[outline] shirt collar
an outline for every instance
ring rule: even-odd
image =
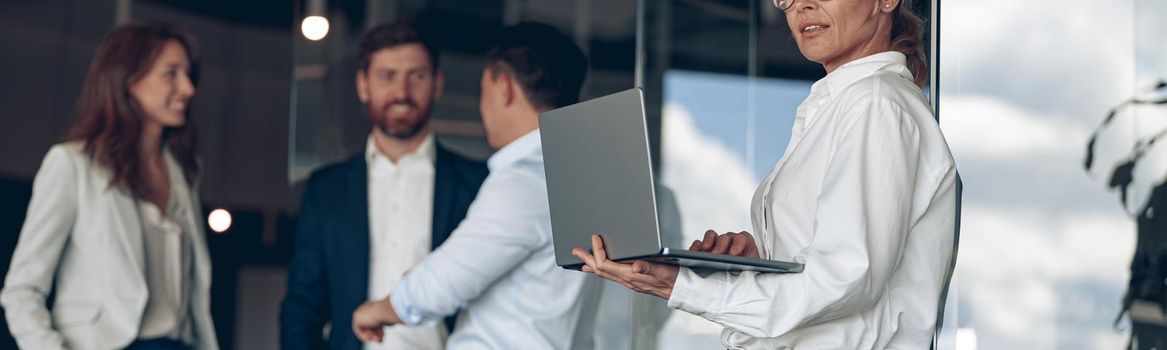
[[[527,157],[533,153],[538,153],[541,157],[541,144],[540,131],[535,129],[500,149],[491,156],[487,162],[488,167],[491,172],[507,167],[516,162]]]
[[[436,157],[436,148],[433,134],[429,133],[414,152],[404,154],[399,160],[399,162],[404,159],[412,157],[421,156],[432,162]],[[372,164],[377,158],[383,158],[387,161],[389,161],[388,157],[383,154],[376,146],[373,134],[371,132],[367,139],[365,154],[366,164]]]
[[[915,81],[911,73],[906,66],[906,57],[903,53],[896,51],[888,51],[864,57],[847,63],[839,67],[833,72],[812,85],[812,94],[820,94],[824,93],[829,96],[836,96],[848,87],[861,79],[871,76],[877,71],[886,69],[894,71],[910,81]]]

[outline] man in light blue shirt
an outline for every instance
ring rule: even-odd
[[[437,322],[461,309],[454,331],[448,339],[447,349],[566,349],[590,343],[592,323],[601,285],[581,273],[561,269],[555,264],[538,123],[539,113],[577,102],[587,69],[587,59],[569,37],[546,24],[524,23],[503,29],[499,44],[490,51],[482,78],[480,107],[489,143],[498,150],[488,161],[490,173],[463,221],[442,246],[412,268],[386,298],[367,302],[353,313],[353,332],[363,341],[380,341],[383,325],[402,323],[412,325]]]

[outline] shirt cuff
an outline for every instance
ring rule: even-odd
[[[680,267],[677,279],[674,285],[670,298],[667,303],[668,307],[683,311],[708,319],[712,321],[720,314],[719,310],[723,304],[726,291],[726,273],[722,272],[704,273],[699,273],[687,267]]]
[[[410,279],[406,278],[396,285],[391,292],[390,299],[391,304],[403,324],[412,326],[421,325],[433,325],[437,323],[437,320],[427,320],[421,310],[415,306],[409,293],[407,285]]]

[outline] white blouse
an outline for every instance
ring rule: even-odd
[[[192,284],[192,251],[188,236],[183,230],[184,225],[179,222],[190,208],[191,198],[182,170],[167,152],[165,156],[171,191],[164,211],[148,200],[137,200],[137,208],[141,220],[144,249],[146,280],[148,296],[137,339],[172,339],[191,345],[194,339],[190,316],[190,288]]]
[[[752,204],[752,225],[764,258],[805,262],[803,274],[701,273],[682,267],[668,305],[724,325],[721,340],[726,347],[757,349],[927,349],[932,339],[942,289],[949,269],[955,226],[955,166],[946,142],[924,96],[906,66],[904,54],[887,51],[847,63],[813,85],[809,96],[798,108],[790,142],[784,155],[758,189]]]

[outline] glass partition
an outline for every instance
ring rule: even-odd
[[[1058,3],[1002,0],[946,0],[941,10],[939,86],[941,124],[967,187],[963,203],[960,254],[948,304],[960,307],[956,316],[945,323],[957,327],[951,338],[957,349],[1121,349],[1127,344],[1130,325],[1119,317],[1136,235],[1136,223],[1121,205],[1118,190],[1110,188],[1111,173],[1132,148],[1129,138],[1136,129],[1125,116],[1114,119],[1114,137],[1106,135],[1091,141],[1113,109],[1132,97],[1136,63],[1135,29],[1162,27],[1162,22],[1148,16],[1162,16],[1163,11],[1135,11],[1135,5],[1161,7],[1158,1],[1110,1],[1066,0]],[[1161,50],[1161,30],[1137,39]],[[1092,166],[1085,170],[1090,148],[1099,148]],[[1087,23],[1116,23],[1101,32]]]
[[[809,93],[810,85],[826,74],[821,66],[805,59],[794,44],[783,13],[768,0],[734,1],[700,0],[642,1],[638,75],[645,90],[652,130],[661,182],[672,191],[681,217],[679,235],[661,238],[668,244],[683,248],[710,228],[721,232],[751,231],[749,203],[756,187],[782,155],[788,142],[796,108]],[[688,349],[719,348],[721,326],[684,312],[671,312],[663,300],[647,297],[635,297],[637,348]],[[923,18],[930,18],[930,3],[924,1],[916,3],[916,9]]]
[[[491,36],[503,26],[524,21],[539,21],[553,25],[572,35],[591,60],[591,70],[582,92],[585,99],[599,96],[633,87],[633,67],[635,35],[635,3],[620,1],[555,0],[551,1],[509,0],[487,2],[467,0],[430,1],[422,0],[382,0],[338,4],[326,8],[330,26],[327,36],[317,42],[297,34],[293,45],[294,77],[289,148],[289,179],[292,184],[302,181],[313,169],[352,154],[363,147],[371,126],[355,93],[356,47],[364,31],[378,24],[399,19],[410,19],[418,26],[433,33],[442,49],[440,68],[447,78],[444,94],[434,107],[432,125],[440,143],[470,158],[485,159],[493,152],[486,144],[478,110],[479,79]],[[297,7],[296,23],[306,15],[307,8]]]
[[[356,47],[364,31],[378,24],[399,19],[409,19],[437,36],[438,44],[442,47],[440,67],[446,78],[445,93],[435,104],[431,122],[439,143],[470,158],[485,160],[495,151],[487,145],[478,110],[479,87],[484,55],[489,48],[491,36],[504,26],[524,21],[537,21],[550,24],[570,34],[589,57],[591,68],[583,89],[583,100],[634,88],[637,2],[621,0],[505,0],[497,1],[461,0],[371,0],[362,2],[330,3],[326,10],[330,25],[329,34],[319,41],[308,40],[302,35],[296,35],[293,43],[294,69],[290,122],[288,178],[291,184],[298,185],[314,170],[325,164],[338,161],[361,150],[371,129],[363,107],[355,94]],[[631,343],[629,301],[632,292],[607,282],[602,293],[602,305],[595,311],[594,346],[599,349],[628,349]],[[296,24],[306,15],[307,7],[297,7]]]
[[[798,52],[782,14],[769,0],[732,1],[706,0],[621,1],[554,0],[455,1],[391,0],[326,8],[332,26],[326,38],[313,42],[298,34],[293,44],[294,74],[289,142],[288,179],[296,185],[314,169],[361,150],[370,126],[354,93],[355,47],[363,31],[382,21],[411,17],[418,25],[438,31],[443,48],[441,68],[448,80],[443,98],[436,103],[432,123],[440,142],[472,158],[485,159],[494,151],[486,146],[477,108],[478,80],[490,34],[505,25],[528,19],[550,23],[572,34],[590,57],[593,66],[583,94],[585,99],[640,86],[645,90],[653,162],[658,172],[663,219],[677,219],[663,224],[666,245],[682,247],[711,227],[720,231],[749,231],[749,200],[756,186],[784,152],[797,105],[807,96],[811,82],[825,75],[821,66],[806,60]],[[640,295],[607,282],[596,314],[595,347],[605,349],[693,349],[718,348],[721,326],[685,313],[670,311],[660,299]],[[928,18],[930,6],[925,2],[916,6]],[[668,206],[675,206],[680,216],[667,218]],[[303,6],[296,11],[297,24],[306,13]]]
[[[1162,262],[1167,255],[1167,248],[1164,244],[1167,223],[1159,213],[1167,209],[1167,148],[1160,142],[1167,133],[1167,45],[1163,44],[1162,38],[1167,32],[1167,2],[1148,0],[1136,0],[1134,4],[1135,22],[1135,66],[1134,89],[1129,99],[1112,109],[1114,117],[1108,121],[1122,126],[1116,128],[1117,144],[1125,147],[1115,154],[1126,160],[1116,167],[1114,163],[1101,163],[1098,170],[1115,169],[1108,185],[1121,191],[1121,205],[1136,224],[1136,246],[1130,269],[1131,277],[1123,301],[1123,306],[1131,323],[1131,346],[1137,349],[1167,348],[1167,317],[1163,311],[1167,301],[1167,283],[1160,283],[1167,268]]]

